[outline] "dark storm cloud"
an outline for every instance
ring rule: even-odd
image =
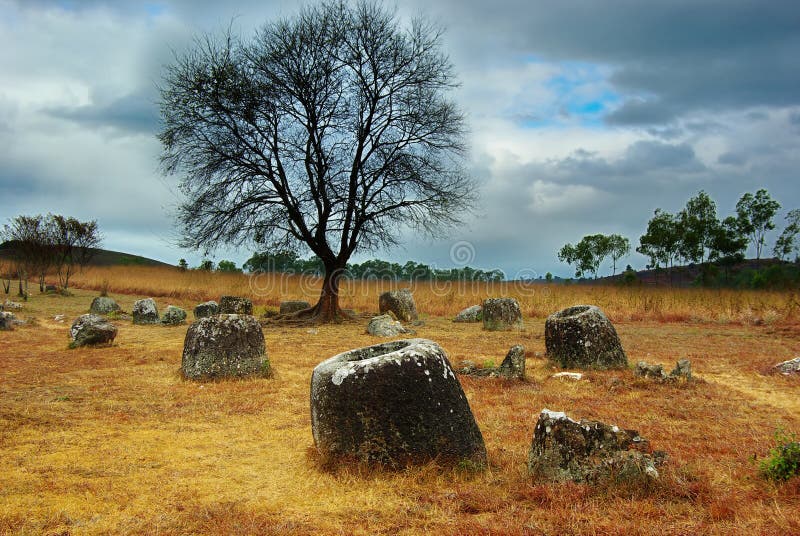
[[[109,127],[119,131],[137,134],[155,135],[160,123],[155,93],[142,93],[127,95],[105,104],[89,105],[72,108],[61,107],[48,110],[48,114],[56,118],[65,119],[93,128]]]
[[[536,2],[504,0],[488,3],[481,0],[450,0],[432,7],[417,3],[449,25],[453,40],[465,54],[456,54],[464,62],[494,61],[498,49],[524,57],[601,63],[616,69],[610,82],[629,99],[607,117],[608,122],[617,125],[647,125],[662,124],[699,110],[728,110],[759,106],[787,106],[800,104],[800,70],[796,67],[800,53],[800,5],[794,0],[763,1],[759,0],[631,0]]]

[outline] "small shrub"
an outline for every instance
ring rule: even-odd
[[[108,280],[104,279],[101,283],[99,289],[99,295],[102,297],[107,297],[109,288],[110,285]]]
[[[777,481],[786,481],[800,473],[800,443],[797,439],[795,434],[786,434],[783,430],[779,429],[775,434],[776,446],[770,450],[770,456],[762,460],[759,465],[760,472],[766,478]]]
[[[456,466],[457,471],[470,474],[471,473],[478,473],[484,471],[487,467],[481,462],[477,462],[473,460],[464,458],[460,460]]]
[[[636,272],[632,269],[626,269],[622,275],[622,283],[627,286],[630,286],[635,284],[639,281]]]

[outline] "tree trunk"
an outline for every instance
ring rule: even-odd
[[[343,312],[339,305],[339,284],[344,271],[343,267],[338,267],[334,265],[329,265],[325,267],[325,273],[319,299],[316,305],[305,311],[301,311],[296,315],[300,318],[307,318],[311,321],[317,323],[334,323],[352,318],[349,314]]]

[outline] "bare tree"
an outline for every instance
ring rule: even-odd
[[[167,68],[161,91],[163,166],[166,173],[181,175],[180,186],[186,199],[178,213],[183,247],[209,250],[223,243],[240,246],[254,241],[281,250],[303,243],[322,260],[325,272],[319,303],[299,315],[330,322],[343,315],[338,302],[339,278],[353,252],[397,245],[403,227],[432,234],[459,222],[475,200],[475,184],[464,171],[466,120],[448,94],[456,86],[453,67],[441,48],[441,30],[420,18],[403,27],[395,14],[374,3],[333,1],[305,8],[296,17],[267,24],[247,43],[228,34],[219,40],[207,36]]]
[[[74,218],[48,214],[49,215],[19,216],[12,219],[4,226],[2,236],[10,242],[17,274],[20,281],[20,296],[27,296],[27,280],[32,274],[37,277],[41,293],[45,291],[45,279],[49,270],[57,271],[62,288],[67,288],[75,266],[84,267],[95,253],[101,239],[96,221],[82,222]]]
[[[51,230],[53,249],[52,256],[54,265],[58,274],[61,287],[67,290],[70,278],[76,266],[81,268],[85,267],[94,255],[101,241],[100,235],[96,221],[82,222],[73,217],[68,217],[50,214],[48,220]]]
[[[14,261],[19,282],[19,296],[27,298],[28,293],[28,279],[31,275],[35,275],[39,281],[40,292],[44,292],[46,272],[52,265],[52,237],[46,220],[42,215],[28,216],[21,215],[9,220],[8,224],[4,225],[3,234],[4,238],[12,244]]]

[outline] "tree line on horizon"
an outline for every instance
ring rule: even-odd
[[[711,274],[710,266],[724,268],[726,280],[730,267],[743,261],[748,246],[753,245],[756,251],[756,260],[760,259],[767,246],[766,239],[767,233],[776,228],[774,219],[781,206],[764,188],[754,193],[745,193],[736,204],[735,213],[719,220],[716,204],[703,189],[688,200],[685,207],[674,215],[657,207],[648,223],[646,232],[639,239],[639,245],[635,250],[651,259],[646,269],[658,270],[665,268],[671,273],[677,262],[705,266],[705,279]],[[606,258],[611,258],[615,276],[617,261],[630,253],[631,247],[628,239],[619,235],[586,235],[575,245],[567,243],[558,253],[559,260],[574,266],[576,278],[589,273],[596,277],[600,266]],[[798,235],[800,231],[800,208],[787,212],[785,227],[776,241],[772,251],[777,260],[785,260],[800,250]]]
[[[468,266],[457,268],[441,269],[413,261],[408,261],[403,264],[377,259],[373,259],[358,263],[347,263],[341,274],[342,278],[363,280],[450,281],[497,282],[504,280],[505,275],[500,269],[484,270]],[[289,250],[282,250],[274,253],[268,252],[256,252],[239,269],[232,261],[222,260],[215,266],[211,260],[204,259],[196,269],[200,270],[224,272],[237,272],[246,271],[252,273],[261,272],[295,274],[322,277],[325,272],[324,264],[318,256],[303,258],[295,251]],[[177,266],[182,269],[188,269],[188,263],[182,258]]]

